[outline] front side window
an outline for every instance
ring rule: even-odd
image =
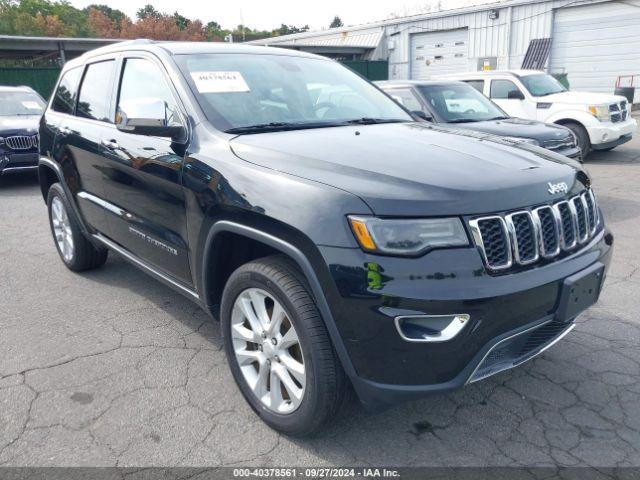
[[[423,86],[419,87],[423,97],[436,112],[443,122],[450,123],[461,123],[502,119],[508,116],[495,104],[471,86],[463,83],[455,83],[453,84],[435,85]]]
[[[77,95],[77,90],[82,72],[82,68],[76,67],[65,72],[62,77],[53,98],[52,109],[57,112],[69,114],[73,114]]]
[[[566,89],[560,82],[550,75],[542,73],[542,74],[527,75],[520,78],[522,83],[532,96],[545,96],[566,91]]]
[[[393,89],[386,92],[397,102],[403,106],[410,111],[422,111],[422,106],[419,101],[413,93],[408,89]]]
[[[510,80],[492,80],[491,84],[490,95],[492,99],[508,99],[510,95],[517,95],[521,93],[518,87]]]
[[[177,122],[177,107],[171,90],[165,80],[164,75],[158,66],[149,60],[137,58],[130,58],[125,60],[120,87],[117,110],[118,113],[127,111],[127,105],[137,101],[152,100],[160,100],[164,102],[168,116],[167,120],[169,124]]]
[[[14,92],[0,92],[0,116],[22,116],[41,115],[44,109],[45,104],[39,95],[27,92],[12,91]]]
[[[111,95],[110,86],[115,62],[112,60],[90,64],[88,65],[81,85],[77,109],[77,116],[107,122],[112,122],[109,118],[109,107]]]
[[[272,54],[205,54],[176,56],[179,66],[211,123],[220,130],[227,131],[262,125],[317,126],[328,126],[365,119],[376,121],[412,121],[411,117],[388,97],[353,72],[331,60]]]

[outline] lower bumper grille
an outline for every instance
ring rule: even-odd
[[[470,383],[478,381],[500,372],[517,366],[541,353],[558,341],[573,329],[575,325],[571,323],[565,323],[552,320],[548,322],[503,340],[493,347],[483,359],[468,381]]]

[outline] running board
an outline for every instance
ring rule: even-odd
[[[196,300],[200,301],[200,297],[197,292],[177,282],[162,272],[151,266],[135,255],[109,239],[98,233],[92,235],[93,238],[108,248],[118,253],[130,262],[143,269],[147,273],[159,280],[187,294]]]

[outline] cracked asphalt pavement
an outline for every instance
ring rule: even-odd
[[[0,466],[320,466],[327,465],[448,466],[640,466],[640,245],[640,131],[632,142],[610,152],[594,154],[587,163],[609,226],[617,236],[613,263],[599,303],[580,317],[573,333],[532,362],[453,393],[406,404],[373,416],[352,405],[334,426],[319,437],[308,440],[291,439],[275,433],[258,420],[240,395],[228,370],[217,324],[195,305],[114,255],[101,270],[77,275],[65,269],[54,248],[36,177],[3,177],[0,186]]]

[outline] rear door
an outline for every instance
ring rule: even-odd
[[[61,117],[55,137],[54,156],[64,171],[70,188],[76,195],[77,202],[85,220],[94,229],[108,235],[109,231],[106,216],[100,202],[104,195],[104,167],[103,157],[106,149],[101,142],[104,132],[115,128],[109,118],[112,105],[111,93],[115,72],[115,57],[98,57],[86,65],[82,73],[77,101],[73,99],[73,107],[69,113]],[[56,99],[54,98],[52,109],[56,109]]]
[[[103,131],[102,143],[107,146],[102,167],[105,174],[104,186],[106,199],[116,207],[109,216],[111,238],[139,257],[187,285],[193,284],[189,265],[185,200],[181,184],[181,174],[185,152],[184,145],[177,145],[170,139],[124,132],[114,129]],[[152,54],[124,54],[120,61],[118,79],[114,88],[116,95],[116,117],[121,103],[141,99],[161,99],[183,124],[184,111],[162,64]]]

